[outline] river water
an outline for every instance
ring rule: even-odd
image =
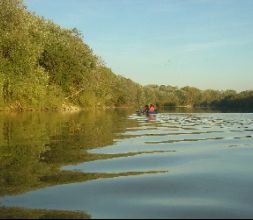
[[[253,218],[253,114],[247,113],[175,113],[167,112],[154,116],[139,116],[132,112],[116,111],[71,114],[43,113],[30,113],[14,115],[0,114],[0,206],[73,211],[81,211],[88,214],[93,218]]]

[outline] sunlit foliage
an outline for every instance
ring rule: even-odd
[[[22,110],[28,108],[35,108],[39,109],[60,107],[64,103],[74,104],[84,107],[97,107],[127,105],[136,104],[137,90],[140,86],[130,80],[116,75],[101,62],[91,49],[84,41],[82,34],[75,28],[71,30],[62,28],[52,22],[34,15],[27,11],[21,0],[6,0],[0,2],[0,92],[0,107],[7,106],[15,110]]]

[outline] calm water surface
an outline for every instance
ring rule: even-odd
[[[253,114],[235,113],[162,113],[154,117],[139,116],[131,112],[121,111],[106,112],[69,114],[38,114],[34,113],[14,115],[0,114],[0,206],[63,210],[72,211],[79,210],[88,214],[93,218],[253,218]]]

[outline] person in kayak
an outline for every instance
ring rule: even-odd
[[[155,106],[152,104],[150,104],[149,111],[149,113],[155,113]]]
[[[144,113],[148,113],[149,111],[149,106],[147,105],[146,104],[142,112]]]

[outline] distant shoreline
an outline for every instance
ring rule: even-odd
[[[10,113],[25,113],[29,112],[46,113],[77,113],[83,111],[94,111],[92,112],[98,111],[115,110],[120,109],[124,110],[131,109],[137,109],[137,108],[130,106],[108,106],[93,108],[92,107],[84,108],[79,106],[69,105],[62,105],[61,107],[49,108],[40,108],[42,109],[34,108],[27,108],[17,109],[9,107],[0,107],[0,114],[1,112]],[[249,108],[233,107],[228,107],[222,106],[224,107],[208,106],[192,106],[186,105],[188,106],[159,106],[158,110],[159,109],[163,111],[170,110],[174,110],[179,109],[188,111],[203,110],[207,110],[216,111],[218,110],[224,112],[230,112],[253,113],[253,109]]]

